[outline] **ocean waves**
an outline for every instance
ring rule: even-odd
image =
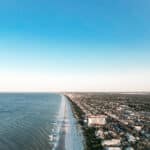
[[[24,95],[18,94],[0,94],[0,149],[5,150],[50,150],[53,148],[53,144],[49,140],[49,135],[54,132],[55,128],[55,124],[56,122],[61,100],[61,98],[59,95],[51,94],[22,94]]]

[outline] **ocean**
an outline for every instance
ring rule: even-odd
[[[45,93],[1,93],[0,96],[0,150],[83,150],[84,148],[82,132],[73,115],[71,107],[69,102],[65,96],[57,94]]]

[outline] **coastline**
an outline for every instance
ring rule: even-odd
[[[88,127],[84,124],[84,120],[85,114],[81,108],[73,101],[72,100],[69,96],[65,95],[70,102],[71,104],[72,110],[76,119],[78,123],[79,124],[80,124],[82,132],[83,132],[84,140],[84,150],[102,150],[103,148],[101,144],[101,140],[96,138],[95,135],[96,128],[92,128],[94,127],[90,128]]]
[[[59,139],[58,144],[55,150],[59,150],[62,149],[60,150],[65,150],[65,137],[66,133],[65,132],[65,128],[62,124],[59,135]]]
[[[55,150],[78,150],[84,150],[84,141],[82,133],[82,130],[77,126],[79,126],[78,122],[75,117],[74,114],[72,107],[72,106],[69,99],[64,95],[62,95],[62,100],[65,104],[63,110],[64,114],[63,115],[63,119],[61,125],[59,134],[59,138],[57,146]]]
[[[53,148],[53,150],[58,150],[62,149],[60,150],[65,150],[65,133],[66,135],[65,130],[64,122],[65,120],[65,107],[66,103],[65,105],[66,102],[62,99],[61,98],[61,102],[58,115],[57,119],[57,123],[56,126],[58,126],[57,133],[58,136],[55,144]]]

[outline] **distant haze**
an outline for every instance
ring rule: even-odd
[[[150,74],[146,73],[141,74],[137,73],[130,74],[124,74],[98,75],[90,74],[89,76],[85,74],[85,75],[66,74],[64,75],[44,75],[36,73],[36,74],[29,73],[27,74],[12,74],[10,73],[9,75],[1,76],[0,81],[0,91],[15,91],[15,92],[19,91],[30,92],[39,91],[43,92],[72,91],[105,91],[103,92],[112,91],[127,91],[131,92],[136,91],[150,91],[150,82],[149,78]]]

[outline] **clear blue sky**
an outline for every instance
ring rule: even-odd
[[[95,90],[99,91],[118,90],[130,91],[137,90],[150,90],[150,80],[148,77],[150,73],[150,0],[90,0],[57,0],[53,1],[47,0],[6,0],[4,1],[0,1],[0,69],[1,83],[0,90],[4,91],[11,90],[41,91],[58,90]],[[36,80],[32,81],[35,75],[37,75]],[[16,82],[17,86],[11,86]],[[76,85],[79,81],[79,87]],[[21,86],[27,87],[23,89]]]

